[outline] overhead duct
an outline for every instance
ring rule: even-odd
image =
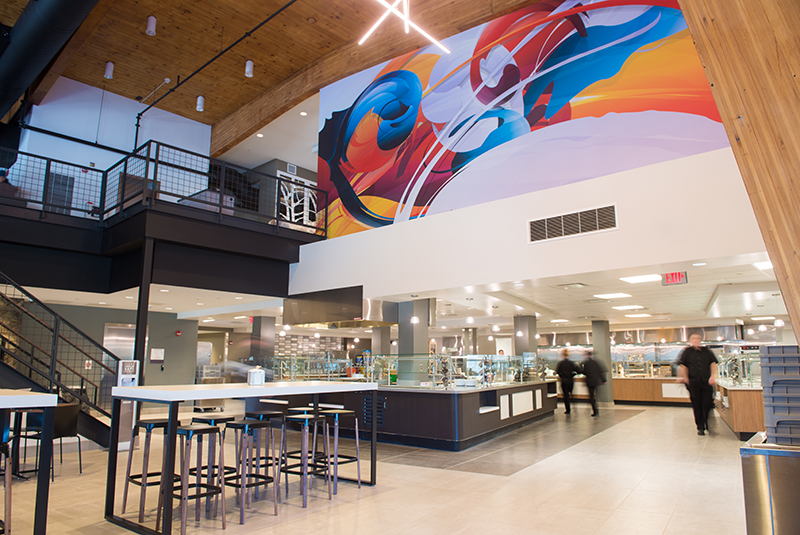
[[[397,303],[363,298],[363,290],[361,286],[298,294],[284,300],[283,317],[284,324],[311,327],[344,328],[373,327],[389,326],[397,323]]]
[[[0,58],[0,117],[4,116],[19,98],[41,73],[73,34],[99,0],[30,0],[10,32],[10,42]]]

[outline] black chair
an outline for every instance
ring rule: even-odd
[[[78,442],[79,468],[79,474],[82,474],[82,458],[80,437],[78,433],[78,419],[80,411],[80,403],[69,403],[67,404],[60,404],[55,407],[54,418],[53,439],[59,439],[60,459],[60,463],[63,464],[63,438],[76,437]],[[22,436],[26,439],[41,441],[41,423],[39,423],[39,428],[37,433],[27,433]],[[26,420],[26,429],[31,416],[39,416],[41,422],[41,413],[28,413],[28,417]],[[54,481],[54,455],[51,459],[51,481]],[[39,446],[37,443],[37,451]]]

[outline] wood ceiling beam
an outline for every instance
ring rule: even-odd
[[[416,34],[398,40],[385,38],[378,30],[370,39],[367,46],[359,46],[355,41],[342,46],[301,70],[213,125],[211,137],[211,157],[220,156],[301,102],[315,94],[322,88],[336,81],[375,65],[419,48],[422,44]],[[489,2],[478,0],[436,0],[417,6],[412,6],[412,20],[438,38],[443,39],[529,5],[536,3],[540,0],[493,0]]]
[[[95,6],[55,58],[29,89],[29,95],[28,99],[32,104],[39,105],[60,76],[69,66],[75,56],[106,14],[110,7],[114,5],[117,0],[99,0]]]
[[[800,204],[800,129],[796,119],[800,114],[800,54],[800,3],[781,0],[679,0],[724,124],[783,296],[796,336],[800,336],[800,221],[797,208]]]

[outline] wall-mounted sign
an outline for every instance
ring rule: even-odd
[[[150,361],[153,362],[158,362],[156,361],[162,362],[164,361],[165,351],[163,348],[152,348],[151,350]]]
[[[673,272],[664,274],[662,278],[662,286],[668,286],[673,285],[684,284],[688,283],[687,272],[683,271],[684,272]]]

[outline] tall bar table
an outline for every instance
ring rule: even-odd
[[[34,511],[34,535],[46,535],[50,476],[49,469],[53,452],[53,428],[55,408],[58,400],[57,395],[7,389],[0,389],[0,410],[23,409],[43,409],[42,435],[39,453],[36,495]]]
[[[169,406],[169,424],[167,430],[167,444],[166,473],[161,475],[168,482],[174,480],[179,406],[181,402],[233,398],[242,399],[304,394],[314,395],[314,404],[318,404],[318,394],[349,392],[371,392],[373,412],[377,406],[377,383],[361,383],[338,381],[295,381],[291,382],[272,382],[257,386],[240,383],[193,385],[168,385],[112,388],[113,401],[105,509],[106,520],[134,532],[147,535],[172,533],[173,496],[168,491],[164,504],[162,531],[158,532],[151,528],[116,515],[114,509],[117,473],[120,416],[122,400],[128,400],[166,404]],[[369,485],[376,485],[377,451],[377,425],[373,416],[371,432],[371,455]]]

